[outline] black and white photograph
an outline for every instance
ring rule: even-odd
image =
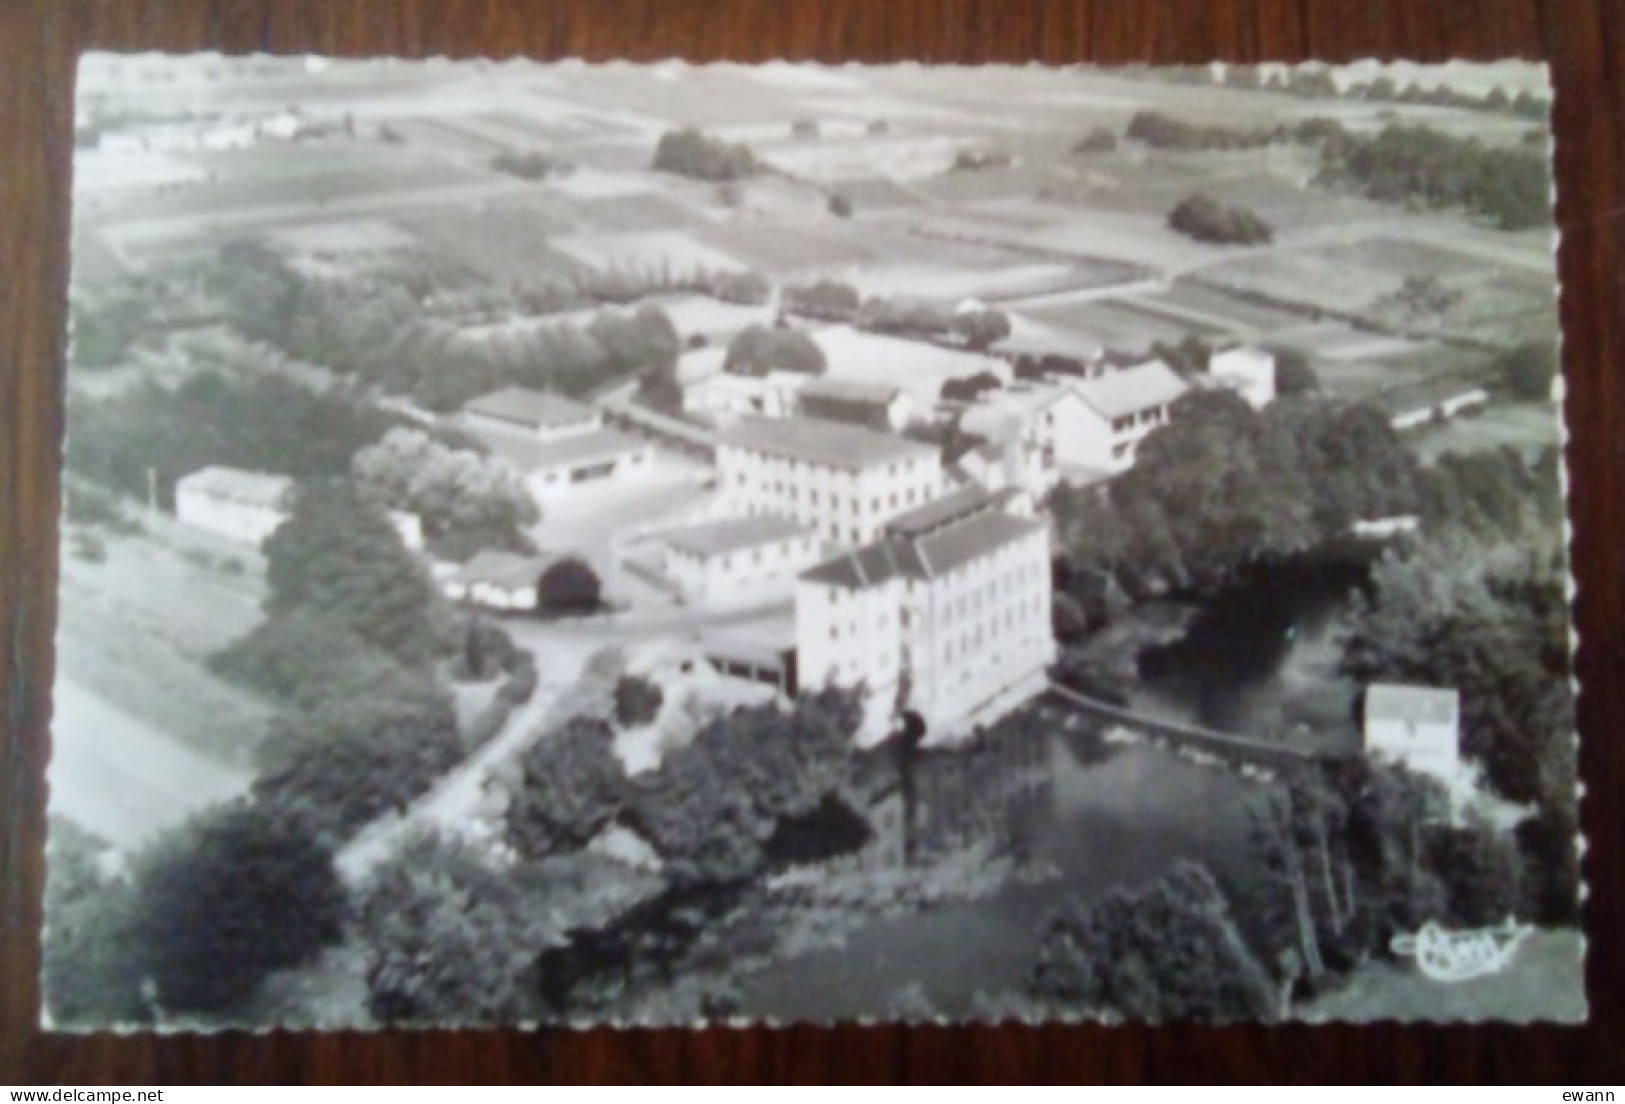
[[[991,1022],[1583,1022],[1586,1000],[1548,70],[1530,61],[1132,67],[615,63],[88,53],[75,90],[69,350],[48,802],[41,1023],[57,1031]]]

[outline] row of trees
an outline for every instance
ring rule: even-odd
[[[1363,404],[1284,398],[1259,412],[1228,392],[1196,392],[1181,400],[1175,415],[1178,428],[1154,432],[1139,445],[1135,467],[1111,483],[1104,495],[1093,489],[1058,490],[1052,503],[1062,550],[1059,561],[1082,590],[1075,596],[1095,609],[1104,587],[1143,597],[1176,589],[1213,590],[1228,584],[1245,565],[1300,553],[1345,533],[1355,520],[1409,512],[1415,507],[1415,464],[1381,411]]]
[[[70,472],[133,497],[146,498],[152,477],[161,503],[170,504],[176,479],[205,466],[222,465],[316,479],[345,474],[355,452],[380,438],[401,420],[342,390],[314,391],[291,381],[271,376],[227,377],[213,371],[201,373],[172,388],[148,381],[124,393],[104,398],[71,397],[68,413],[75,429],[66,442],[66,461]]]
[[[851,695],[830,691],[800,699],[788,713],[771,704],[738,710],[703,727],[691,743],[667,754],[658,770],[629,780],[613,750],[613,731],[605,722],[581,717],[535,742],[522,759],[522,778],[508,803],[508,842],[521,854],[535,860],[580,848],[614,820],[632,826],[666,861],[668,874],[677,884],[732,883],[752,876],[770,862],[771,841],[782,826],[814,811],[846,781],[852,734],[859,720],[858,707]]]
[[[1371,137],[1348,135],[1345,140],[1324,149],[1320,180],[1352,186],[1370,198],[1431,208],[1462,207],[1507,231],[1548,225],[1551,215],[1551,182],[1544,150],[1487,146],[1473,138],[1460,138],[1427,126],[1390,124]]]
[[[1267,73],[1255,66],[1228,65],[1224,73],[1224,84],[1235,88],[1280,91],[1305,98],[1338,98],[1374,103],[1419,104],[1506,113],[1533,120],[1543,120],[1549,111],[1549,102],[1525,89],[1513,94],[1498,85],[1479,95],[1455,89],[1442,82],[1428,89],[1414,81],[1402,85],[1391,76],[1380,76],[1368,81],[1351,82],[1340,89],[1327,70],[1295,68]]]
[[[1314,994],[1373,957],[1387,955],[1391,938],[1433,920],[1453,928],[1498,923],[1511,913],[1540,916],[1544,873],[1506,834],[1482,822],[1451,823],[1442,786],[1420,775],[1355,759],[1318,769],[1253,798],[1247,860],[1223,885],[1198,864],[1182,863],[1154,883],[1067,904],[1046,922],[1026,990],[1042,1007],[1071,1014],[1129,1017],[1140,1020],[1270,1020],[1285,1014],[1292,999]]]

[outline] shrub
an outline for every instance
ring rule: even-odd
[[[582,560],[571,557],[556,562],[543,573],[538,582],[538,608],[544,614],[555,616],[579,616],[597,612],[601,603],[601,583],[597,574]]]
[[[753,175],[759,170],[750,148],[741,144],[732,144],[706,135],[693,127],[665,133],[658,142],[652,164],[652,169],[709,181],[730,181]]]
[[[1258,244],[1270,242],[1273,238],[1272,228],[1254,213],[1240,207],[1225,207],[1203,193],[1186,198],[1170,212],[1167,221],[1170,228],[1196,240],[1216,244]]]
[[[847,195],[838,192],[830,195],[828,202],[828,209],[831,214],[841,218],[849,218],[853,212],[853,203]]]
[[[624,728],[634,727],[649,724],[657,717],[663,701],[663,694],[658,686],[646,678],[628,675],[620,678],[615,687],[615,716],[618,724]]]
[[[823,351],[807,334],[799,330],[754,324],[741,331],[730,344],[723,363],[723,371],[740,375],[764,376],[775,370],[796,372],[808,375],[821,375],[827,366]]]

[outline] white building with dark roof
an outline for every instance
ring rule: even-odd
[[[791,599],[796,576],[821,560],[824,543],[812,529],[792,519],[775,515],[759,515],[711,521],[668,532],[661,536],[665,547],[664,570],[686,602],[713,608],[755,605]]]
[[[877,539],[886,520],[933,500],[944,487],[939,450],[935,446],[843,423],[800,417],[777,419],[751,417],[739,420],[722,432],[717,445],[719,484],[733,507],[744,514],[765,514],[791,518],[815,530],[825,541],[845,545],[861,544]]]
[[[1089,415],[1079,422],[1071,453],[1081,466],[1118,473],[1133,467],[1136,447],[1145,436],[1169,421],[1172,405],[1190,389],[1186,383],[1161,360],[1153,360],[1076,383],[1073,388],[1082,400]]]
[[[803,574],[796,586],[797,682],[804,691],[828,685],[868,686],[867,739],[884,735],[894,708],[914,709],[926,721],[932,742],[950,742],[978,722],[989,721],[1042,690],[1056,651],[1051,622],[1050,534],[1046,521],[1007,512],[1001,499],[974,488],[962,488],[888,522],[880,539],[837,556]]]
[[[613,480],[650,472],[653,468],[653,449],[644,439],[604,426],[600,410],[564,396],[512,386],[472,400],[463,407],[462,421],[491,451],[521,475],[534,499],[544,503]]]
[[[260,546],[289,516],[289,496],[293,483],[291,477],[211,465],[182,477],[175,483],[175,512],[179,521],[234,542]]]
[[[1457,690],[1400,684],[1376,683],[1367,687],[1364,705],[1364,743],[1367,754],[1401,764],[1446,783],[1454,789],[1463,781],[1463,765],[1460,749],[1460,699]]]
[[[484,550],[459,566],[441,584],[442,593],[451,601],[468,603],[499,612],[533,612],[538,608],[541,576],[556,559],[549,557],[523,555],[495,550]]]
[[[522,432],[543,440],[549,440],[572,436],[601,428],[601,414],[593,407],[558,394],[519,387],[508,387],[471,399],[463,408],[465,423],[472,429],[493,429]]]
[[[897,385],[859,380],[811,377],[796,391],[797,410],[804,416],[851,423],[886,432],[900,433],[914,417],[915,409],[912,397],[907,390]]]
[[[286,475],[251,471],[223,466],[210,466],[193,472],[175,481],[175,512],[179,521],[198,529],[241,544],[260,546],[289,518],[292,507],[293,478]],[[389,510],[384,513],[408,551],[420,551],[425,544],[420,516],[405,511]]]

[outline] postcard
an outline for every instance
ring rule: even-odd
[[[42,1022],[58,1031],[986,1021],[1573,1021],[1585,1018],[1548,73],[1529,62],[1150,68],[612,64],[87,54],[78,73],[60,592],[50,757]]]

